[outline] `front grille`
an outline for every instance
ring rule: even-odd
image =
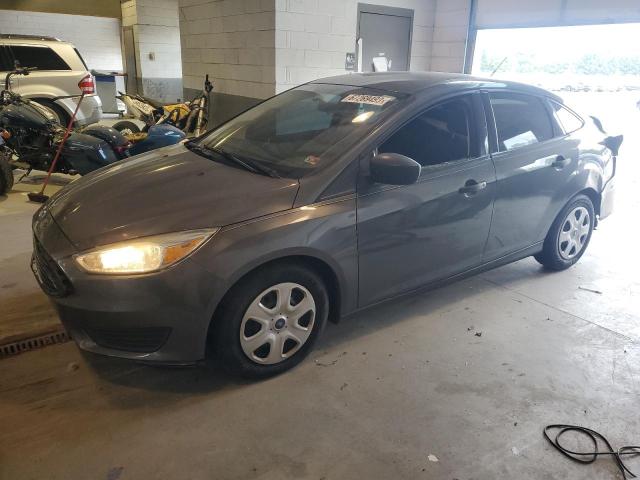
[[[149,353],[159,350],[166,342],[171,332],[171,328],[159,327],[135,328],[118,329],[110,328],[92,328],[85,329],[86,333],[96,344],[105,348],[130,352]]]
[[[34,237],[33,255],[31,261],[31,268],[38,282],[45,293],[51,296],[58,297],[63,297],[72,293],[72,287],[71,283],[65,274],[59,266],[48,254],[44,249],[38,240]]]

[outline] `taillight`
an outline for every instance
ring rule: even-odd
[[[128,151],[128,149],[133,145],[129,142],[126,143],[121,145],[115,146],[113,146],[113,149],[118,155],[123,156],[129,156]]]
[[[84,95],[95,94],[95,87],[94,80],[91,74],[87,74],[86,76],[81,79],[78,85],[80,89]]]

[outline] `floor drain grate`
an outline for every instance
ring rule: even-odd
[[[47,346],[66,342],[70,340],[70,337],[65,330],[61,330],[37,337],[18,341],[0,346],[0,359],[37,349]]]

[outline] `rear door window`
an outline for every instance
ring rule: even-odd
[[[378,148],[378,153],[397,153],[413,159],[423,166],[427,166],[471,158],[475,155],[472,138],[474,131],[472,108],[470,101],[470,96],[463,96],[443,103],[431,108],[401,128],[396,132]]]
[[[553,129],[549,114],[540,98],[531,95],[510,93],[489,93],[496,124],[500,151],[507,151],[545,141],[553,138]]]
[[[13,45],[10,47],[14,58],[18,61],[21,67],[34,67],[40,70],[71,70],[68,64],[55,52],[50,48],[44,45]]]

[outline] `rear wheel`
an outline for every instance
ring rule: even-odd
[[[116,122],[113,126],[113,128],[118,131],[124,135],[126,135],[140,132],[140,128],[133,122],[124,120],[126,121],[122,121]]]
[[[233,373],[250,378],[263,378],[281,373],[297,365],[311,350],[326,323],[329,307],[327,291],[320,277],[310,270],[293,264],[282,264],[269,267],[256,272],[236,285],[225,300],[214,322],[214,348],[223,365]]]
[[[592,201],[586,195],[578,195],[568,203],[558,216],[552,225],[544,242],[543,251],[535,256],[536,260],[548,269],[557,271],[566,269],[576,263],[584,253],[589,243],[595,223],[595,213]]]
[[[0,196],[5,195],[10,192],[13,186],[14,180],[13,171],[6,156],[0,151]]]

